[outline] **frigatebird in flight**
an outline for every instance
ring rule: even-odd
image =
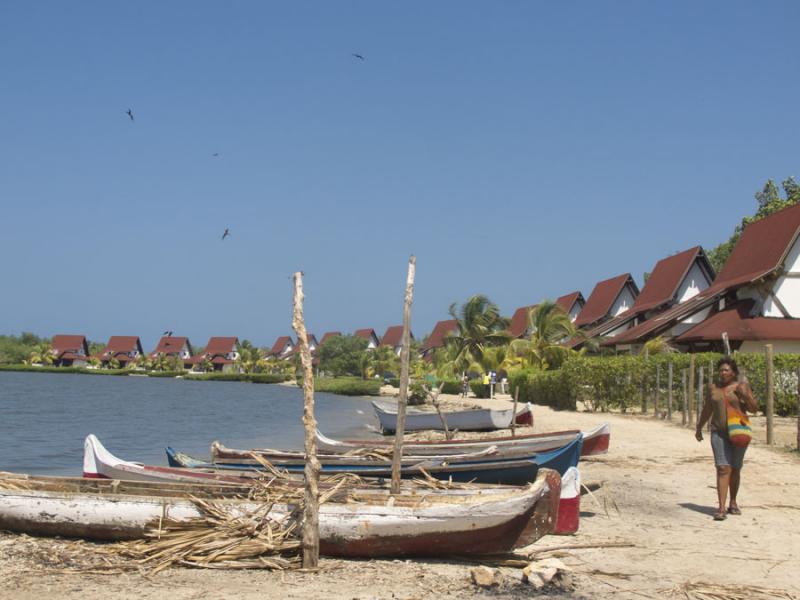
[[[228,228],[226,228],[222,236],[221,240],[223,240],[227,237],[230,236],[230,233]]]
[[[363,61],[365,59],[363,55],[356,53],[352,53],[352,56]]]
[[[131,121],[134,121],[134,116],[131,109],[129,108],[126,112],[126,113],[129,117]]]
[[[173,335],[173,331],[166,331],[161,335],[171,337]]]

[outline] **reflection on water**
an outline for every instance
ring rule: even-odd
[[[110,451],[121,458],[155,464],[166,464],[164,449],[167,445],[200,457],[208,457],[210,443],[215,439],[235,448],[265,447],[299,449],[303,448],[302,413],[303,403],[302,390],[283,386],[230,382],[193,381],[184,379],[0,372],[0,470],[41,474],[79,475],[81,471],[84,437],[94,432]],[[370,437],[368,427],[377,423],[367,400],[319,393],[315,397],[315,412],[320,429],[331,436]]]

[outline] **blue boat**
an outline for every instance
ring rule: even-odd
[[[462,482],[521,485],[534,481],[540,467],[556,470],[562,475],[569,467],[577,466],[582,448],[582,434],[577,434],[575,438],[564,446],[550,451],[523,456],[493,457],[478,459],[452,460],[432,459],[420,456],[417,463],[404,456],[404,463],[401,467],[401,478],[420,477],[423,470],[434,478]],[[370,459],[363,457],[338,457],[330,460],[321,459],[321,473],[328,475],[339,473],[353,473],[363,477],[391,478],[391,461]],[[255,472],[264,470],[262,466],[252,461],[220,464],[199,460],[168,447],[167,454],[170,466],[177,467],[214,469],[227,472]],[[273,467],[299,475],[303,473],[306,464],[301,460],[287,461],[269,461]]]

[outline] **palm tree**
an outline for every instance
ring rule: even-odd
[[[486,348],[506,344],[510,339],[506,329],[510,321],[501,316],[498,307],[485,296],[481,295],[473,295],[457,310],[456,303],[451,304],[448,312],[457,323],[458,331],[444,338],[444,343],[448,348],[453,347],[458,348],[453,361],[456,372],[463,371],[477,365],[482,365]]]
[[[264,366],[265,357],[262,351],[248,340],[243,340],[240,345],[239,350],[239,367],[246,373],[255,373],[260,371]]]
[[[382,377],[388,372],[398,374],[399,370],[399,358],[392,347],[386,346],[380,346],[373,351],[364,354],[363,374],[364,378],[370,378],[377,375]]]
[[[553,301],[547,300],[530,309],[528,316],[529,329],[532,333],[529,340],[515,340],[511,345],[512,350],[516,355],[525,359],[529,365],[543,369],[556,368],[574,351],[563,344],[577,335],[577,330],[567,313]]]
[[[36,346],[31,354],[29,359],[31,363],[39,364],[47,366],[52,365],[54,361],[53,354],[50,345],[46,343],[43,343]]]

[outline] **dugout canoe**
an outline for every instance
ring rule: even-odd
[[[497,437],[461,438],[427,441],[423,440],[403,441],[403,453],[416,456],[459,454],[478,451],[495,445],[500,452],[510,447],[530,452],[541,452],[560,447],[567,443],[579,433],[583,433],[583,444],[580,456],[587,456],[607,453],[610,445],[610,424],[604,423],[589,431],[571,430],[523,435]],[[326,436],[317,429],[316,435],[318,448],[324,452],[338,453],[374,451],[391,451],[394,441],[385,439],[360,439],[338,440]]]
[[[529,544],[551,531],[557,518],[560,493],[560,475],[553,470],[542,469],[533,483],[522,487],[466,490],[454,494],[429,490],[392,496],[355,491],[345,501],[333,499],[319,506],[320,554],[339,557],[384,558],[410,556],[482,555],[503,553]],[[0,474],[0,529],[19,533],[112,541],[141,538],[162,519],[186,520],[200,516],[200,511],[188,497],[203,494],[233,516],[252,514],[265,507],[257,502],[233,497],[227,491],[208,492],[209,486],[226,487],[218,482],[193,485],[176,482],[152,484],[114,480],[46,477]],[[267,517],[279,523],[300,515],[295,505],[276,502],[269,509]]]
[[[453,411],[443,411],[442,414],[449,430],[474,431],[504,429],[510,426],[515,417],[513,408],[503,409],[497,409],[479,408]],[[409,405],[406,409],[405,431],[434,430],[445,430],[440,414],[434,410],[423,410]],[[392,433],[396,430],[397,414],[397,406],[395,402],[381,401],[372,401],[372,405],[380,424],[381,430],[385,433]],[[516,416],[517,424],[532,424],[530,406],[525,406]]]

